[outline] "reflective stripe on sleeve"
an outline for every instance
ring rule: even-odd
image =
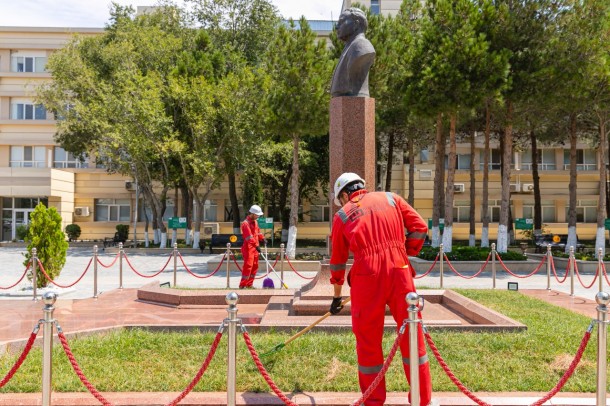
[[[249,236],[247,236],[244,241],[248,241],[250,239],[254,237],[251,235]]]
[[[382,370],[383,364],[378,365],[366,367],[367,366],[358,365],[358,370],[360,373],[367,374],[377,374]]]
[[[395,207],[396,205],[394,198],[391,192],[385,192],[387,198],[390,205],[390,206]]]
[[[419,364],[420,365],[422,365],[428,362],[428,356],[427,354],[418,358]],[[410,365],[410,358],[407,358],[403,357],[402,360],[405,365]]]
[[[346,267],[346,263],[341,263],[343,264],[330,264],[329,268],[330,268],[331,271],[335,271],[344,270]]]
[[[345,225],[346,221],[347,223],[348,217],[344,210],[342,209],[340,209],[337,213],[341,220]]]
[[[427,233],[423,232],[411,232],[407,234],[407,237],[411,239],[425,239]]]

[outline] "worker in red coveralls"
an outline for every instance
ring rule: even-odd
[[[253,288],[253,284],[258,268],[260,248],[260,243],[266,244],[265,239],[259,228],[257,220],[263,213],[261,207],[257,205],[252,205],[247,216],[241,224],[241,231],[243,240],[243,244],[241,248],[243,259],[242,275],[239,286],[240,289],[249,288]]]
[[[354,261],[347,279],[351,289],[352,330],[356,338],[359,384],[363,394],[381,371],[384,361],[382,346],[385,310],[387,304],[399,328],[408,317],[406,298],[407,293],[416,291],[413,280],[415,273],[408,260],[408,255],[417,255],[421,249],[427,234],[427,225],[419,214],[401,197],[391,192],[366,192],[365,181],[356,173],[343,173],[334,184],[334,203],[342,207],[334,216],[331,235],[332,251],[330,262],[331,282],[334,286],[334,295],[330,309],[332,315],[341,311],[341,294],[349,252],[353,253]],[[421,405],[429,405],[432,393],[430,369],[421,325],[419,325],[418,344],[419,359],[409,360],[409,339],[402,339],[400,346],[406,379],[410,380],[410,362],[417,362],[419,366],[420,397]],[[385,380],[383,379],[365,402],[366,406],[383,405],[386,398]],[[405,243],[405,228],[407,233]]]

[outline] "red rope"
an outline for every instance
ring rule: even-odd
[[[85,275],[89,269],[90,266],[92,262],[93,258],[91,258],[86,268],[79,278],[74,282],[72,284],[66,285],[61,285],[53,281],[53,280],[47,273],[43,266],[43,265],[39,259],[37,259],[37,261],[41,271],[47,280],[52,284],[58,287],[63,288],[68,288],[73,286],[77,284]]]
[[[31,334],[27,343],[20,356],[4,378],[0,382],[0,389],[4,386],[9,382],[20,367],[26,358],[30,351],[33,345],[37,335],[38,331],[38,327],[37,326]]]
[[[173,256],[174,255],[170,255],[167,261],[161,270],[151,275],[145,275],[140,273],[133,267],[128,258],[126,253],[123,253],[123,254],[128,265],[134,273],[141,277],[148,278],[152,278],[157,276],[164,271],[169,263]]]
[[[193,276],[197,278],[202,279],[210,277],[217,273],[220,268],[226,257],[226,253],[223,257],[220,263],[216,269],[210,274],[201,276],[194,273],[187,267],[181,254],[179,252],[178,255],[183,265],[187,271],[189,273]]]
[[[440,256],[440,253],[438,253],[433,263],[429,269],[424,274],[417,276],[414,277],[414,279],[420,279],[426,276],[432,271],[438,260]]]
[[[63,332],[58,332],[58,337],[71,364],[75,372],[81,381],[93,396],[105,406],[113,406],[110,402],[102,396],[100,392],[88,381],[78,364],[67,342],[67,340]]]
[[[606,270],[605,263],[602,262],[602,267],[604,276],[609,286],[610,284],[610,280],[608,278],[607,272]]]
[[[275,261],[272,266],[274,269],[280,257],[280,254],[277,254],[275,260]]]
[[[300,274],[293,266],[288,257],[285,257],[287,262],[294,273],[298,275],[300,277],[304,279],[310,280],[314,278],[315,278],[315,274],[313,277],[307,277]]]
[[[208,354],[205,360],[196,375],[193,379],[185,389],[178,397],[168,404],[168,406],[175,406],[190,393],[197,384],[207,369],[216,351],[223,333],[222,331],[219,331],[216,336]]]
[[[117,253],[114,258],[112,262],[108,265],[103,264],[101,260],[97,256],[97,260],[100,265],[105,268],[109,268],[113,266],[116,262],[119,256],[119,253]]]
[[[233,261],[238,269],[241,273],[242,269],[238,263],[235,256],[231,250],[231,253],[230,254],[233,260]]]
[[[580,283],[585,289],[588,289],[592,287],[596,281],[596,280],[599,275],[600,268],[598,264],[598,266],[594,277],[593,280],[590,285],[586,286],[582,280],[580,275],[576,261],[574,261],[575,272]]]
[[[471,276],[467,276],[462,274],[455,269],[449,260],[446,254],[443,253],[445,259],[447,263],[451,270],[459,276],[465,279],[472,279],[476,277],[483,272],[483,271],[487,265],[491,256],[491,252],[490,252],[485,263],[482,266],[478,272]]]
[[[510,271],[503,261],[502,260],[499,254],[496,251],[496,255],[503,269],[511,275],[517,278],[521,278],[523,279],[532,276],[538,272],[544,263],[545,261],[546,256],[542,258],[541,262],[539,264],[534,270],[534,271],[529,274],[521,276]]]
[[[561,284],[565,282],[567,278],[568,274],[568,270],[566,267],[566,273],[562,280],[559,280],[555,267],[553,256],[551,256],[551,265],[554,276],[558,283]]]
[[[16,286],[23,280],[26,275],[28,270],[29,270],[31,263],[31,261],[29,261],[27,266],[22,275],[16,283],[7,287],[0,287],[0,290],[7,290],[12,288]]]

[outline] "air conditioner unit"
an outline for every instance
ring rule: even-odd
[[[454,191],[454,192],[459,193],[463,193],[465,190],[465,184],[459,183],[453,185]]]
[[[523,184],[522,187],[522,191],[528,193],[530,193],[534,191],[534,184]]]
[[[75,207],[74,214],[77,216],[81,216],[85,217],[90,215],[90,212],[89,207]]]
[[[510,192],[520,192],[520,184],[518,183],[511,183],[510,186]]]
[[[125,189],[128,190],[135,190],[136,187],[134,182],[128,181],[126,181],[125,184]]]
[[[207,237],[211,237],[212,234],[219,234],[219,223],[205,223],[203,226],[203,236]]]

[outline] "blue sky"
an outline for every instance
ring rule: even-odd
[[[103,27],[109,17],[108,10],[112,0],[0,0],[0,26],[28,26],[51,27]],[[302,15],[309,19],[320,19],[324,20],[337,19],[342,5],[342,0],[272,0],[284,17],[298,18]],[[114,0],[118,4],[137,6],[154,5],[157,0]],[[180,4],[184,3],[180,0],[174,0]]]

